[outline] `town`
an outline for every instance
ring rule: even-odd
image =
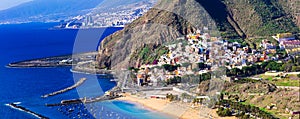
[[[184,37],[180,37],[174,42],[165,44],[162,52],[164,53],[159,58],[145,64],[141,64],[140,67],[131,67],[128,69],[132,71],[131,79],[134,81],[134,87],[138,86],[137,91],[141,94],[131,93],[146,98],[153,98],[179,100],[186,102],[193,102],[192,108],[196,102],[200,101],[203,105],[204,100],[210,100],[211,97],[207,94],[198,92],[199,84],[204,81],[211,80],[218,78],[222,81],[227,82],[252,82],[256,83],[266,79],[261,76],[270,76],[267,78],[275,78],[279,76],[283,76],[282,80],[288,75],[297,75],[300,70],[299,66],[290,66],[289,70],[285,69],[287,68],[286,62],[290,62],[292,60],[299,60],[299,46],[300,41],[296,36],[291,33],[281,33],[274,35],[272,40],[266,39],[261,39],[256,48],[252,48],[247,44],[243,43],[238,40],[224,40],[219,37],[214,37],[207,33],[198,30],[193,34],[189,34]],[[215,94],[222,97],[222,101],[217,103],[219,109],[218,114],[220,115],[224,114],[227,110],[229,104],[238,103],[243,100],[234,93],[224,92],[220,87]],[[258,118],[258,117],[275,118],[264,111],[259,112],[260,116],[253,113],[248,113],[245,115],[245,109],[244,111],[232,108],[236,112],[235,116],[240,116]],[[300,110],[290,110],[286,108],[292,117],[298,114]],[[268,93],[247,93],[247,95],[265,95]],[[124,84],[123,88],[127,90],[131,87]],[[237,96],[237,102],[231,102],[230,98],[233,100]],[[280,86],[281,84],[275,82],[280,87],[285,89],[286,87]],[[264,82],[255,85],[266,85]],[[266,106],[269,110],[273,110],[270,106]],[[240,107],[244,107],[248,105],[240,105]],[[271,103],[272,107],[278,108]],[[269,87],[268,91],[274,89]],[[299,77],[295,80],[299,82]],[[216,73],[216,71],[221,69],[222,70]],[[240,111],[244,112],[241,116]]]
[[[161,73],[165,81],[169,80],[176,77],[180,77],[193,74],[200,75],[212,71],[212,68],[214,65],[221,66],[220,64],[222,64],[229,70],[237,68],[241,70],[245,67],[249,67],[255,64],[261,64],[264,62],[275,61],[279,63],[286,61],[292,57],[297,58],[300,50],[299,46],[300,42],[293,34],[289,33],[282,33],[272,37],[278,41],[277,45],[273,43],[266,39],[261,40],[259,47],[259,50],[255,49],[251,49],[248,45],[242,44],[237,41],[233,41],[223,40],[219,37],[212,37],[207,33],[203,33],[199,30],[194,34],[190,34],[183,38],[178,38],[178,43],[168,45],[164,46],[167,48],[166,53],[162,55],[159,59],[153,61],[147,64],[143,64],[137,69],[133,67],[129,69],[135,69],[136,73],[136,82],[140,85],[150,85],[156,82],[152,77],[151,74],[157,74],[157,69],[166,69]],[[296,67],[293,71],[299,71],[299,67]],[[220,53],[217,55],[212,55],[215,53]],[[283,53],[286,52],[287,54]]]
[[[84,29],[89,28],[93,28],[112,27],[124,27],[125,25],[130,23],[140,17],[149,10],[152,6],[153,5],[149,3],[149,4],[138,5],[134,6],[130,5],[131,6],[123,6],[117,9],[111,8],[105,10],[101,9],[96,9],[96,8],[89,13],[85,15],[81,15],[77,16],[65,21],[63,20],[59,26],[55,26],[58,28],[62,28],[75,29],[82,28]]]

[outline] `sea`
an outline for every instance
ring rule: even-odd
[[[109,28],[87,29],[51,29],[59,23],[26,23],[24,24],[12,24],[0,25],[0,119],[28,119],[37,118],[36,116],[20,110],[12,108],[6,105],[10,103],[19,103],[17,104],[36,113],[52,119],[66,119],[70,118],[75,119],[83,118],[116,119],[167,119],[172,117],[152,110],[137,104],[131,102],[117,101],[107,101],[88,104],[76,104],[61,106],[47,107],[46,104],[51,104],[58,103],[62,100],[100,96],[104,94],[104,92],[114,87],[117,83],[98,75],[74,73],[70,71],[71,67],[37,68],[12,68],[6,67],[9,63],[33,59],[40,58],[86,52],[96,51],[98,45],[103,38],[123,28]],[[46,98],[42,98],[41,96],[70,86],[83,77],[88,78],[88,80],[82,85],[77,88],[61,94]]]

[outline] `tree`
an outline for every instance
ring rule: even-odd
[[[198,65],[201,70],[205,68],[206,68],[205,64],[203,63],[198,63]]]
[[[165,70],[170,71],[168,72],[172,72],[176,70],[178,66],[174,66],[169,64],[164,64],[163,66]]]
[[[283,64],[282,63],[278,63],[274,61],[270,61],[270,63],[269,61],[265,68],[266,71],[273,70],[280,71],[281,68]]]
[[[286,63],[282,65],[281,70],[283,71],[290,72],[292,69],[293,64],[291,63]]]
[[[177,76],[173,78],[171,78],[168,80],[167,81],[168,86],[170,84],[176,84],[181,82],[181,77]]]
[[[205,81],[211,79],[211,74],[209,73],[204,73],[200,75],[200,82]]]
[[[234,76],[238,76],[243,72],[238,68],[234,68],[231,70],[231,74],[233,74]]]
[[[232,113],[231,113],[230,109],[226,108],[227,109],[221,108],[219,108],[217,112],[218,115],[222,117],[231,116]]]
[[[186,67],[186,68],[190,66],[192,64],[190,63],[182,63],[182,67]]]
[[[167,94],[166,98],[170,100],[171,101],[175,100],[175,96],[172,94]]]

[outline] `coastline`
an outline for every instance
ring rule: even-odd
[[[139,97],[128,94],[125,94],[124,96],[114,99],[120,101],[121,101],[134,103],[138,105],[149,109],[154,111],[162,113],[181,119],[204,119],[212,118],[216,119],[217,118],[221,118],[217,115],[216,110],[217,109],[211,109],[203,107],[199,108],[192,108],[192,105],[187,103],[175,102],[171,102],[165,99],[160,99],[150,98],[144,99],[146,98],[139,98]],[[234,117],[221,117],[223,118],[221,119],[237,119]],[[201,112],[207,113],[205,114],[201,114]]]

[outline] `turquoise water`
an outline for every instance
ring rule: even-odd
[[[140,107],[134,104],[118,101],[109,101],[96,103],[85,105],[76,104],[67,106],[51,107],[46,107],[44,104],[57,103],[65,99],[72,99],[82,97],[90,97],[103,95],[105,91],[109,90],[116,85],[116,83],[98,76],[83,74],[78,74],[70,72],[70,67],[52,68],[5,68],[6,65],[12,62],[59,55],[71,54],[73,51],[73,46],[78,32],[90,32],[104,34],[98,39],[100,39],[122,28],[93,29],[80,31],[68,29],[69,30],[51,30],[47,29],[57,24],[55,23],[28,23],[30,24],[7,25],[0,25],[0,91],[0,119],[13,118],[35,118],[34,116],[18,110],[6,106],[7,103],[20,102],[22,106],[44,116],[57,119],[64,118],[102,118],[106,119],[124,118],[128,119],[133,118],[144,118],[148,119],[155,118],[171,118],[158,112],[154,112]],[[41,95],[47,94],[75,84],[73,83],[83,77],[89,78],[83,85],[78,88],[62,94],[47,98],[41,98]],[[96,51],[98,45],[94,45],[90,47],[76,48],[75,52]],[[98,44],[98,40],[86,38],[84,42],[91,44]]]

